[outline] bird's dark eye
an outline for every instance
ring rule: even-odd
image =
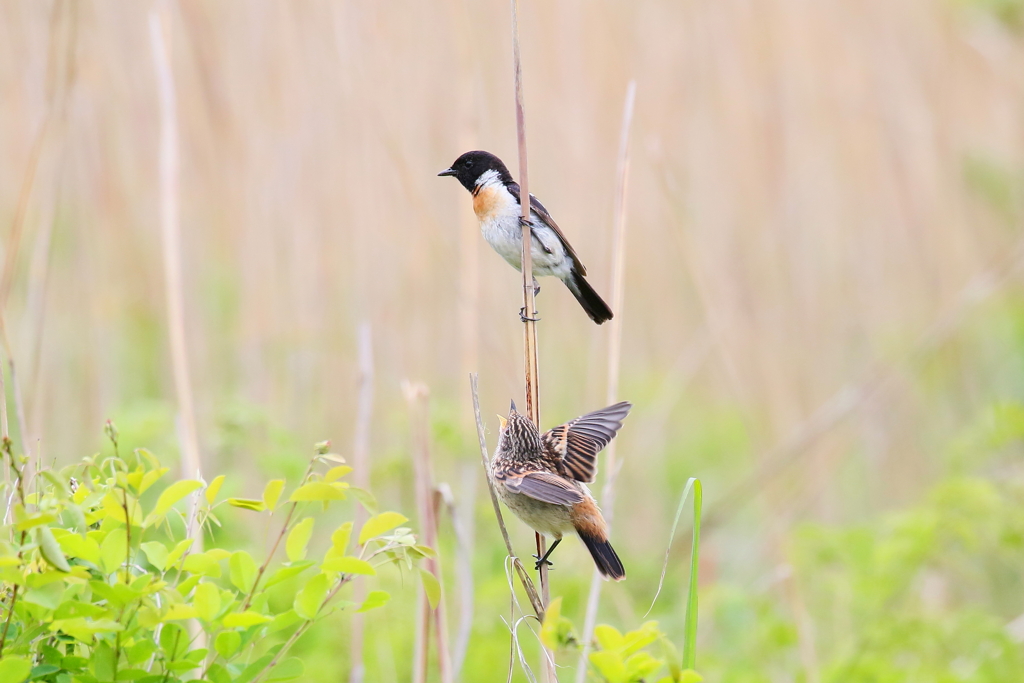
[[[468,160],[465,162],[465,166],[468,168],[472,167],[474,165],[474,161],[472,160]]]

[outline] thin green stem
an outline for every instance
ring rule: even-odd
[[[697,593],[701,513],[702,507],[702,486],[700,480],[693,478],[693,508],[694,520],[690,564],[690,574],[686,609],[685,614],[685,631],[683,657],[683,667],[689,669],[694,669],[696,660],[696,644],[698,620],[698,597]]]
[[[270,564],[282,539],[284,538],[288,531],[291,520],[298,505],[297,501],[291,504],[280,533],[278,535],[266,559],[259,569],[256,577],[251,588],[244,601],[240,611],[244,611],[248,609],[253,599],[259,584],[263,576]],[[317,459],[314,457],[311,461],[299,485],[300,487],[306,483],[312,472]]]

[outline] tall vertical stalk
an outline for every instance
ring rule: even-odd
[[[423,544],[437,549],[438,514],[436,490],[433,479],[429,445],[428,388],[423,384],[403,383],[403,392],[408,403],[413,439],[413,456],[416,497]],[[424,558],[425,570],[433,575],[442,587],[442,595],[436,607],[432,609],[423,586],[419,589],[414,670],[414,682],[426,683],[429,654],[430,631],[432,626],[437,650],[437,660],[441,683],[452,683],[453,679],[447,629],[443,584],[439,556]]]
[[[522,252],[521,269],[523,285],[523,307],[526,409],[528,415],[535,425],[540,429],[539,388],[539,373],[536,324],[537,316],[532,271],[532,232],[530,228],[531,205],[528,180],[528,167],[520,44],[518,18],[518,0],[511,0],[511,9],[516,121],[518,148],[522,236]],[[550,597],[547,566],[542,563],[539,569],[540,595],[544,608],[548,604]],[[556,681],[552,652],[543,647],[542,656],[542,670],[547,681]],[[537,556],[543,558],[545,551],[545,541],[542,534],[536,533]]]
[[[192,478],[202,475],[186,343],[179,204],[180,180],[179,141],[176,96],[168,37],[169,27],[169,13],[166,3],[162,3],[150,13],[150,34],[159,99],[159,179],[160,221],[163,252],[168,331],[172,358],[172,367],[180,418],[183,476]]]
[[[610,322],[610,340],[608,354],[606,406],[617,402],[621,357],[621,347],[623,318],[627,183],[629,170],[629,151],[630,131],[634,108],[636,86],[635,81],[630,81],[626,93],[621,130],[613,214],[612,285],[612,306],[615,316]],[[576,674],[576,683],[584,683],[586,676],[589,647],[595,625],[603,579],[595,568],[591,581],[584,624],[583,642]],[[605,478],[601,500],[605,518],[611,525],[614,503],[614,485],[617,473],[616,446],[617,441],[613,439],[605,449]]]
[[[353,441],[353,451],[354,480],[356,485],[365,490],[369,490],[369,444],[373,402],[374,378],[372,335],[369,322],[363,322],[358,329],[358,406]],[[351,663],[349,677],[350,683],[362,683],[365,677],[365,667],[363,655],[365,621],[363,613],[352,614],[350,645],[350,655]],[[367,590],[364,581],[358,580],[353,583],[353,602],[362,602],[365,598]],[[367,517],[361,506],[357,506],[355,512],[355,526],[361,528]]]

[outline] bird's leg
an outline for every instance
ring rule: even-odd
[[[534,296],[537,296],[541,290],[540,284],[539,283],[536,278],[537,277],[533,277]]]
[[[542,557],[538,557],[538,555],[532,555],[537,561],[535,565],[535,570],[539,571],[542,564],[546,564],[550,567],[554,566],[548,559],[554,549],[558,546],[561,541],[561,538],[555,540]]]
[[[526,308],[525,306],[521,308],[519,314],[522,322],[528,322],[530,321],[535,322],[540,321],[540,317],[526,317]],[[536,315],[536,312],[533,313]]]

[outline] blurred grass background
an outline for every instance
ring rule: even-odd
[[[638,80],[629,198],[621,395],[636,405],[619,439],[622,469],[613,537],[631,580],[605,589],[601,619],[636,627],[654,592],[677,495],[690,475],[703,479],[711,518],[703,551],[701,667],[717,681],[1021,680],[1023,627],[1007,628],[1024,611],[1020,567],[1024,303],[1020,279],[1024,168],[1024,46],[1017,0],[581,2],[522,3],[522,33],[532,190],[555,215],[602,293],[608,294],[616,144],[626,84]],[[400,382],[411,378],[430,386],[435,477],[450,484],[474,533],[475,623],[463,680],[492,680],[505,671],[509,639],[499,616],[509,609],[501,547],[479,471],[466,374],[479,370],[485,419],[522,395],[518,278],[481,240],[464,189],[435,175],[466,149],[485,148],[515,164],[507,3],[180,1],[173,4],[171,34],[182,148],[181,200],[188,344],[205,469],[233,473],[236,492],[258,493],[267,477],[300,475],[311,443],[329,437],[343,454],[351,443],[356,400],[356,329],[371,324],[376,368],[370,482],[385,506],[413,513],[409,425]],[[127,442],[174,454],[174,393],[167,343],[157,197],[157,94],[148,38],[147,3],[3,1],[0,7],[0,228],[11,287],[4,317],[24,390],[29,438],[49,460],[68,461],[101,447],[103,420],[114,417]],[[601,406],[605,389],[606,328],[594,326],[553,279],[539,297],[543,415],[548,426]],[[368,616],[368,680],[406,680],[412,630],[412,588],[381,612]],[[347,669],[346,618],[300,645],[312,680],[334,681]],[[552,594],[565,596],[564,612],[581,622],[590,562],[579,543],[560,549]],[[678,542],[665,593],[652,614],[671,633],[681,633],[686,542]],[[523,555],[533,536],[518,522],[511,529]],[[259,530],[230,527],[225,531],[258,541]],[[27,211],[18,237],[12,229],[22,200]]]

